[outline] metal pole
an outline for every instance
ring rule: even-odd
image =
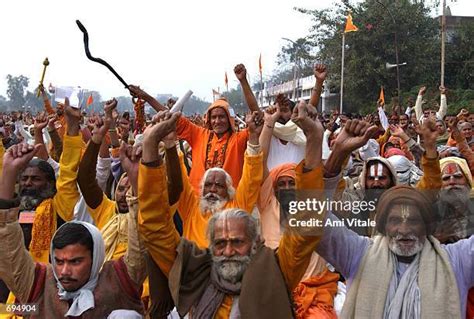
[[[398,103],[400,104],[401,102],[400,97],[401,93],[400,84],[400,75],[399,64],[398,45],[398,35],[396,29],[395,31],[395,44],[396,62],[397,81],[397,87]]]
[[[343,32],[342,39],[342,48],[341,67],[341,76],[340,95],[340,109],[339,113],[342,114],[343,112],[343,92],[344,74],[344,68],[345,50],[345,32]]]
[[[396,61],[397,81],[397,87],[398,103],[401,103],[400,96],[401,92],[400,85],[400,76],[399,65],[398,44],[398,39],[397,24],[393,15],[389,8],[385,6],[382,2],[381,2],[377,0],[375,1],[379,4],[387,11],[391,18],[394,24],[395,30],[395,49]]]
[[[446,4],[446,0],[443,0],[442,17],[441,24],[442,22],[441,31],[441,81],[441,86],[444,86],[445,70],[445,51],[446,31],[446,18],[445,14]]]

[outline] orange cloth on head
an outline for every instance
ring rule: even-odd
[[[285,163],[273,168],[269,173],[270,176],[273,182],[273,187],[275,187],[280,177],[290,177],[294,179],[296,179],[296,171],[295,173],[296,164],[294,163]]]
[[[230,111],[229,110],[230,106],[226,99],[224,98],[220,98],[211,104],[208,108],[206,112],[205,119],[205,123],[206,127],[210,130],[212,130],[212,126],[210,120],[210,115],[211,111],[217,108],[222,108],[226,113],[229,120],[230,128],[230,130],[234,131],[235,123],[235,122],[234,118],[230,115]]]
[[[178,120],[177,127],[178,138],[187,141],[192,149],[192,167],[189,176],[192,185],[197,194],[200,194],[200,182],[206,170],[206,152],[208,158],[214,163],[224,163],[220,165],[232,178],[233,186],[237,187],[242,175],[245,149],[249,134],[247,129],[237,132],[233,131],[234,124],[233,119],[230,115],[227,101],[219,99],[208,108],[207,115],[212,110],[219,107],[225,110],[228,116],[230,128],[228,133],[219,138],[210,128],[210,116],[206,116],[206,127],[197,126],[188,119],[183,116]],[[225,154],[222,153],[225,147]],[[210,141],[211,133],[213,135]],[[208,141],[210,145],[208,148]]]
[[[293,296],[295,307],[296,319],[311,318],[338,318],[333,306],[335,296],[337,292],[337,283],[339,279],[339,274],[331,272],[327,269],[321,273],[306,280],[300,282],[293,292]]]
[[[388,158],[395,155],[399,155],[407,157],[406,156],[406,154],[401,150],[397,148],[393,147],[394,148],[391,148],[387,151],[384,153],[383,157]]]

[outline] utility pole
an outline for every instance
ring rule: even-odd
[[[446,32],[446,17],[445,13],[446,9],[446,0],[443,0],[442,10],[441,27],[441,82],[441,86],[444,86],[445,70],[445,52]]]

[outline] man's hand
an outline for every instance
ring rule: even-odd
[[[32,146],[25,143],[21,144],[17,144],[10,147],[6,152],[3,159],[3,174],[12,174],[16,176],[18,173],[25,169],[30,160],[34,157],[40,146]]]
[[[116,109],[117,105],[117,101],[114,97],[113,99],[106,101],[104,106],[104,110],[107,117],[113,118],[113,110]]]
[[[48,116],[48,131],[51,132],[55,130],[56,130],[56,123],[58,119],[58,118],[57,114],[53,114]]]
[[[439,134],[439,133],[436,127],[436,123],[433,118],[429,118],[424,120],[421,126],[419,131],[423,141],[423,145],[425,149],[425,153],[426,157],[432,159],[437,157],[438,155],[436,147],[436,140]]]
[[[317,118],[317,112],[315,108],[301,100],[294,108],[291,118],[294,123],[303,130],[304,134],[307,136],[314,134],[321,135],[321,139],[324,131],[323,126]]]
[[[419,95],[423,96],[425,93],[427,88],[425,87],[427,86],[422,86],[419,90],[418,95]]]
[[[377,126],[372,124],[372,126],[368,123],[363,121],[355,120],[348,120],[346,124],[337,137],[334,143],[334,148],[333,152],[337,151],[347,156],[355,150],[365,145],[377,130]]]
[[[237,78],[240,82],[246,80],[247,72],[245,67],[243,64],[239,64],[234,67],[234,72]]]
[[[94,128],[92,132],[93,136],[92,134],[91,140],[96,144],[100,145],[104,139],[107,133],[110,126],[110,119],[106,118],[104,121],[101,117],[97,116],[95,119]]]
[[[324,82],[327,76],[327,69],[325,65],[323,64],[316,64],[314,67],[314,75],[317,81],[320,82]]]
[[[35,134],[40,133],[38,134],[42,134],[42,130],[48,125],[49,120],[46,114],[47,113],[41,112],[35,118],[34,126]]]
[[[467,120],[469,115],[469,111],[467,109],[463,108],[458,114],[457,117],[458,121],[463,120]]]
[[[267,125],[273,127],[278,120],[280,116],[280,108],[278,104],[275,106],[271,106],[264,110],[264,119],[265,125]]]
[[[259,137],[261,132],[263,128],[263,120],[259,112],[252,112],[248,114],[247,113],[245,121],[247,125],[247,127],[249,131],[249,143],[253,145],[258,145],[259,143]]]
[[[389,126],[390,130],[390,134],[395,137],[399,137],[399,138],[404,134],[404,130],[402,129],[400,125],[398,125],[390,124]]]
[[[148,93],[143,90],[138,86],[133,85],[129,85],[128,90],[129,88],[130,93],[133,97],[138,98],[143,100],[147,100],[150,96]]]
[[[150,163],[158,161],[158,163],[161,163],[161,158],[158,151],[158,146],[160,141],[171,132],[176,130],[176,125],[178,120],[181,115],[181,112],[177,112],[171,113],[168,111],[161,111],[153,117],[151,125],[147,127],[143,134],[144,139],[143,142],[143,151],[142,162],[146,163]]]
[[[67,125],[67,135],[70,136],[75,136],[79,135],[79,131],[80,129],[79,125],[81,118],[81,114],[80,109],[71,107],[69,103],[69,99],[65,97],[65,104],[64,108],[65,112],[64,112]]]
[[[14,197],[15,186],[18,174],[25,169],[26,166],[39,150],[41,145],[32,146],[25,143],[26,144],[17,144],[10,147],[5,153],[3,157],[3,172],[0,178],[0,199],[4,199],[6,200],[13,199]]]
[[[138,187],[138,172],[139,162],[141,158],[142,154],[142,146],[137,146],[133,147],[129,145],[122,141],[120,148],[120,160],[122,168],[125,170],[129,179],[134,195],[137,195]]]
[[[444,86],[440,85],[439,88],[440,94],[445,95],[447,90],[446,89]]]
[[[457,126],[458,124],[458,119],[457,117],[453,117],[449,119],[447,125],[448,123],[448,131],[454,134],[455,132],[459,133],[459,130]]]

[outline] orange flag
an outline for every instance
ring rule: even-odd
[[[260,52],[259,61],[259,70],[261,76],[262,74],[262,57]]]
[[[346,24],[344,32],[346,33],[349,32],[353,32],[358,31],[358,28],[353,23],[351,14],[349,13],[346,20]]]
[[[91,93],[87,100],[86,105],[87,106],[91,106],[89,105],[93,104],[93,98]]]
[[[384,90],[382,85],[381,88],[378,101],[382,107],[383,106],[385,105]]]

